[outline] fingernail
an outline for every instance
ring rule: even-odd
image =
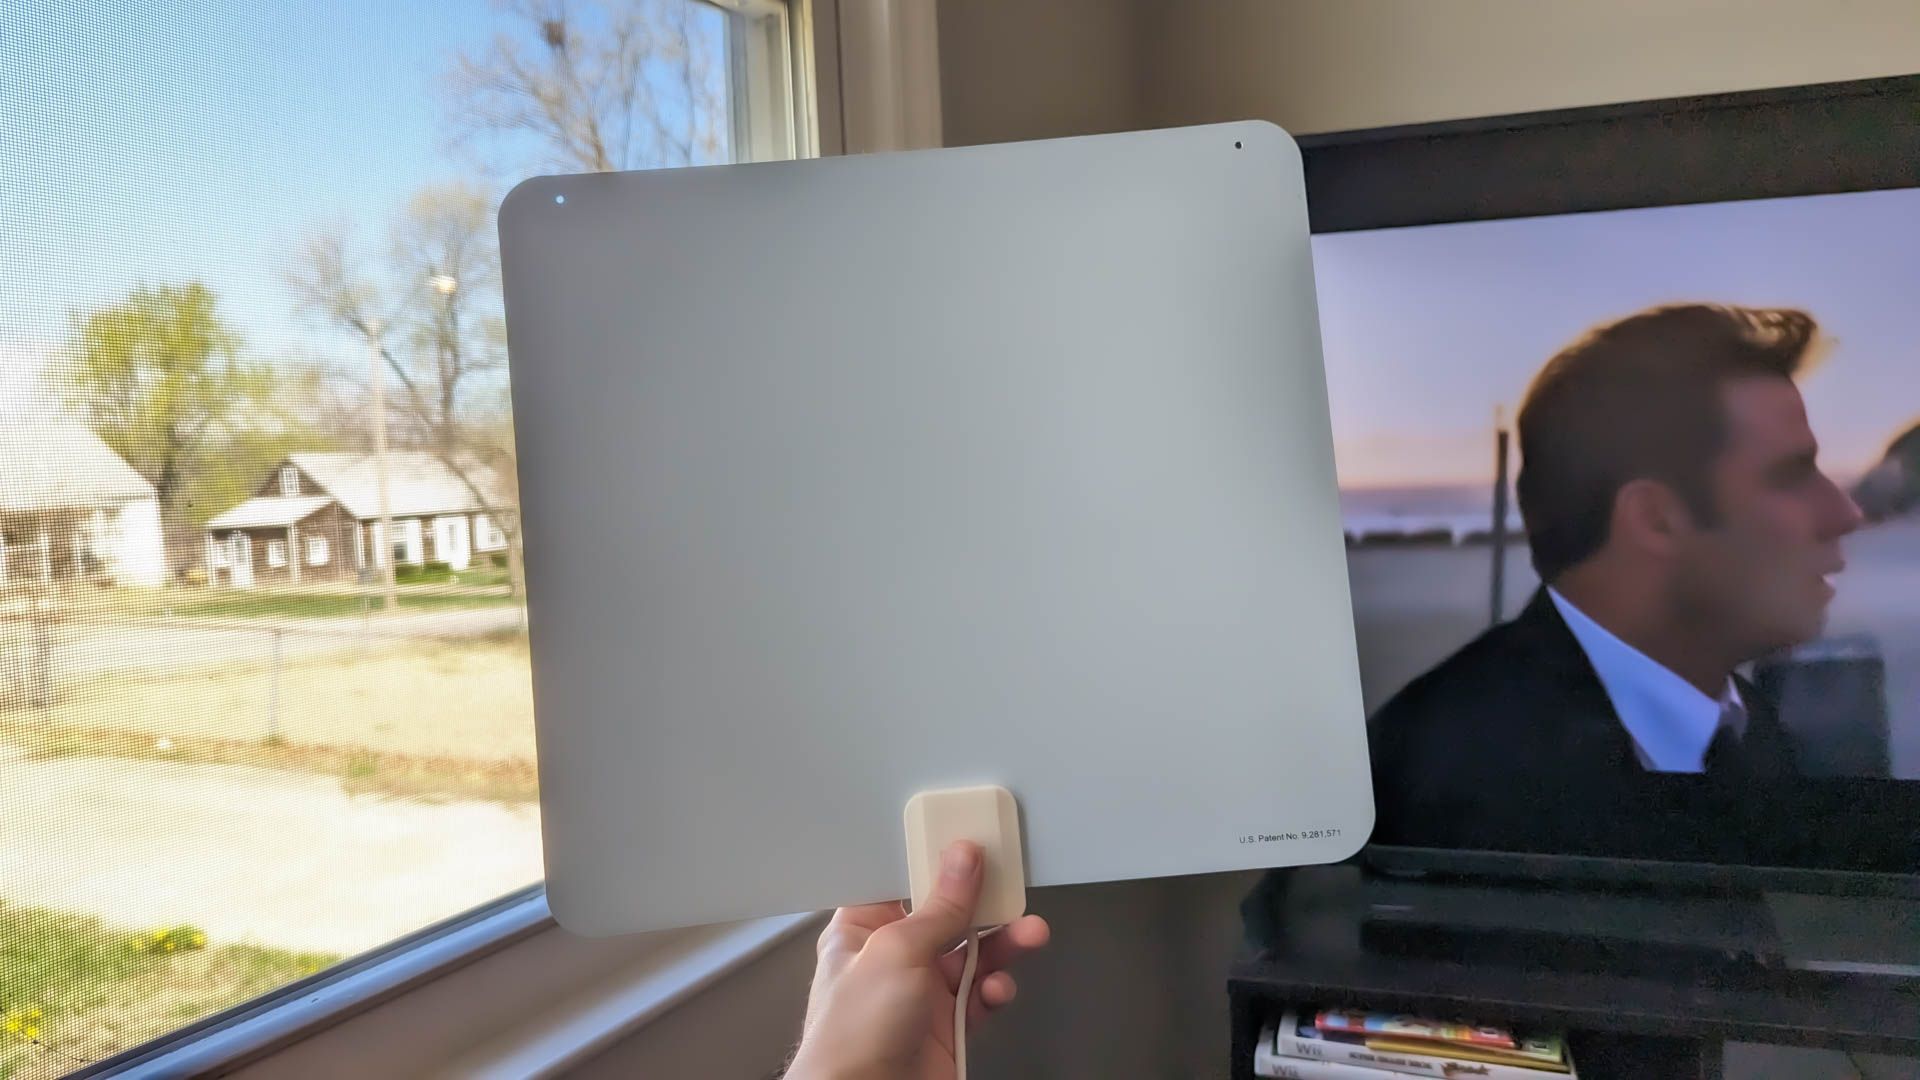
[[[951,879],[964,881],[971,878],[975,871],[979,860],[979,851],[974,845],[966,843],[956,843],[948,847],[942,855],[942,873]]]

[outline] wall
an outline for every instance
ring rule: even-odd
[[[1144,13],[1159,0],[939,0],[938,25],[943,128],[946,145],[955,146],[1127,130],[1141,127]]]
[[[1154,42],[1146,77],[1144,123],[1157,127],[1259,116],[1299,134],[1920,72],[1920,5],[1911,0],[1454,0],[1435,4],[1420,0],[1166,0],[1149,5],[1143,37]],[[963,73],[948,72],[949,82],[965,82]]]
[[[114,538],[109,555],[112,577],[121,585],[156,586],[164,584],[166,569],[161,518],[157,498],[144,498],[124,503],[116,513],[110,534]]]
[[[1354,0],[938,0],[943,118],[948,146],[1030,139],[1258,117],[1306,133],[1920,72],[1920,4],[1903,0]]]

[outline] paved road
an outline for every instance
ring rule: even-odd
[[[189,922],[206,930],[215,944],[244,942],[353,955],[527,885],[542,876],[538,806],[470,802],[427,804],[345,794],[333,778],[240,766],[189,765],[101,758],[24,759],[0,743],[0,901],[97,915],[113,927],[137,930]]]
[[[488,635],[522,627],[523,611],[519,607],[503,606],[358,618],[231,622],[212,625],[200,620],[148,620],[136,625],[66,623],[57,628],[53,660],[56,681],[109,672],[143,673],[209,665],[267,662],[272,654],[275,627],[280,627],[282,658],[311,657],[349,649],[389,647],[431,639],[453,639]]]

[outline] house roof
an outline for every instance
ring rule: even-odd
[[[211,531],[287,526],[299,522],[334,501],[331,497],[323,495],[310,496],[269,496],[252,498],[207,522],[207,529]]]
[[[480,511],[484,505],[453,470],[430,452],[403,451],[386,454],[389,513],[394,517]],[[362,521],[378,518],[381,512],[376,464],[373,455],[357,453],[313,452],[291,454],[288,460],[324,492],[338,500],[349,513]],[[467,472],[497,509],[513,505],[499,477],[490,469],[477,465]]]
[[[155,488],[90,430],[77,421],[47,415],[12,415],[0,417],[0,511],[41,512],[50,510],[112,508],[133,500],[155,498]]]

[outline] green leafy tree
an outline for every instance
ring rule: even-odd
[[[105,442],[155,487],[161,509],[169,568],[179,570],[190,564],[199,549],[199,527],[249,486],[271,460],[261,457],[284,450],[283,443],[297,435],[274,402],[278,382],[273,368],[244,359],[238,335],[221,319],[215,294],[200,282],[137,288],[122,300],[76,318],[61,375],[69,402]]]

